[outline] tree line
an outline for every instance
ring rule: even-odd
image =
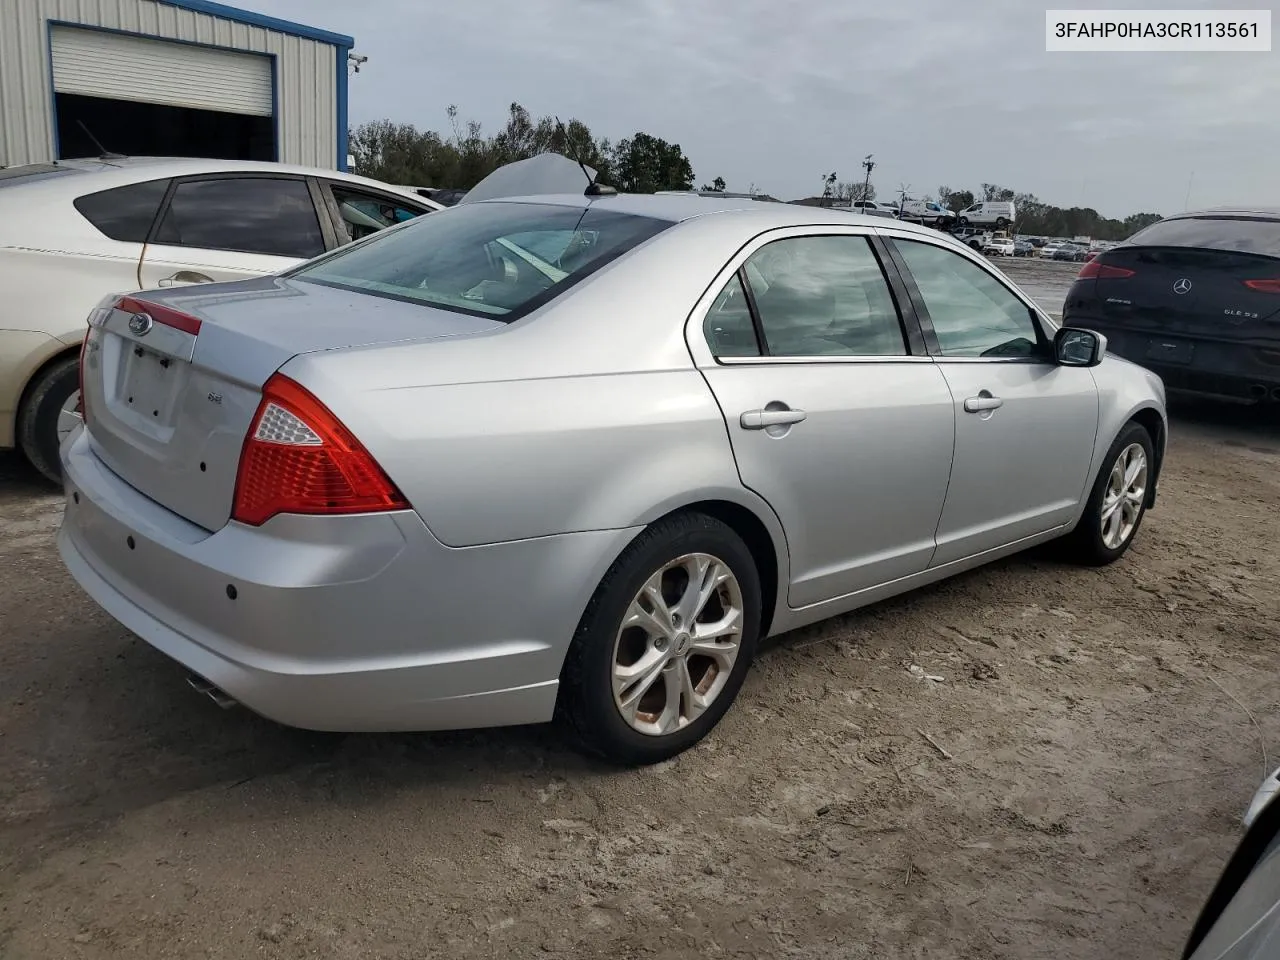
[[[460,121],[456,105],[447,108],[448,129],[443,133],[385,119],[358,125],[349,132],[349,147],[358,173],[391,183],[467,190],[502,165],[546,152],[556,152],[585,163],[597,171],[597,179],[624,192],[651,193],[661,190],[692,190],[695,183],[693,165],[679,145],[642,131],[615,141],[596,137],[587,125],[576,117],[563,124],[554,116],[533,117],[520,103],[512,102],[504,125],[494,133],[486,133],[477,121]],[[1025,234],[1053,236],[1086,235],[1097,239],[1120,240],[1161,218],[1157,213],[1136,213],[1122,220],[1107,218],[1090,207],[1062,208],[998,184],[982,183],[978,192],[941,185],[935,195],[909,199],[936,200],[957,213],[979,200],[1015,201],[1018,231]],[[838,200],[875,200],[877,188],[867,180],[842,181],[832,172],[822,174],[822,196]],[[701,188],[725,191],[725,179],[717,176]]]
[[[503,128],[487,136],[477,121],[459,122],[457,106],[448,107],[449,132],[417,129],[413,124],[399,124],[387,119],[362,124],[349,131],[349,148],[357,173],[400,185],[469,189],[501,166],[547,152],[560,153],[596,169],[598,181],[625,192],[652,193],[661,190],[691,190],[694,183],[693,167],[679,145],[641,131],[612,143],[608,138],[597,139],[585,123],[575,118],[563,123],[549,115],[535,120],[521,104],[512,102]]]

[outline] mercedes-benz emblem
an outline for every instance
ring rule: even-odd
[[[1180,295],[1185,294],[1191,289],[1192,285],[1188,279],[1184,278],[1180,278],[1172,285],[1173,292]]]
[[[144,336],[150,332],[154,324],[153,318],[149,315],[145,313],[136,313],[131,316],[128,322],[129,331],[137,336]]]

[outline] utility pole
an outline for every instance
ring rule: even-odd
[[[1189,199],[1191,194],[1194,177],[1194,169],[1190,173],[1187,186],[1186,195],[1184,199],[1184,211],[1190,209]]]
[[[868,195],[869,187],[869,180],[873,169],[875,165],[874,161],[872,160],[873,154],[868,154],[861,163],[866,171],[864,183],[864,191],[861,199],[863,200],[865,209],[865,204],[869,199]]]

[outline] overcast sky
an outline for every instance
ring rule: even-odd
[[[1004,184],[1061,206],[1088,205],[1114,217],[1142,210],[1169,214],[1183,208],[1190,183],[1191,206],[1238,202],[1280,203],[1279,153],[1280,53],[1045,53],[1045,10],[1086,6],[1069,0],[1043,4],[1020,0],[494,0],[430,3],[408,0],[231,0],[254,10],[355,36],[357,52],[370,57],[349,88],[352,124],[385,117],[443,131],[449,103],[493,133],[515,99],[533,114],[581,118],[596,135],[617,139],[641,130],[682,145],[700,183],[722,175],[731,191],[754,186],[786,200],[818,192],[822,173],[834,170],[845,180],[860,179],[862,156],[874,153],[873,182],[884,197],[906,182],[917,197],[945,185],[976,190],[982,181]],[[1268,7],[1229,0],[1130,0],[1091,7],[1143,9]]]

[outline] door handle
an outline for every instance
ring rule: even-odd
[[[773,426],[783,426],[798,423],[806,419],[807,414],[801,410],[784,408],[782,409],[761,409],[744,412],[740,418],[740,424],[743,429],[750,430],[757,430],[766,429]]]
[[[163,278],[158,281],[158,286],[164,288],[182,284],[209,283],[214,282],[212,278],[202,273],[192,271],[182,270],[168,277]]]
[[[1003,405],[1003,399],[988,394],[967,398],[964,402],[964,410],[969,413],[976,413],[995,410]]]

